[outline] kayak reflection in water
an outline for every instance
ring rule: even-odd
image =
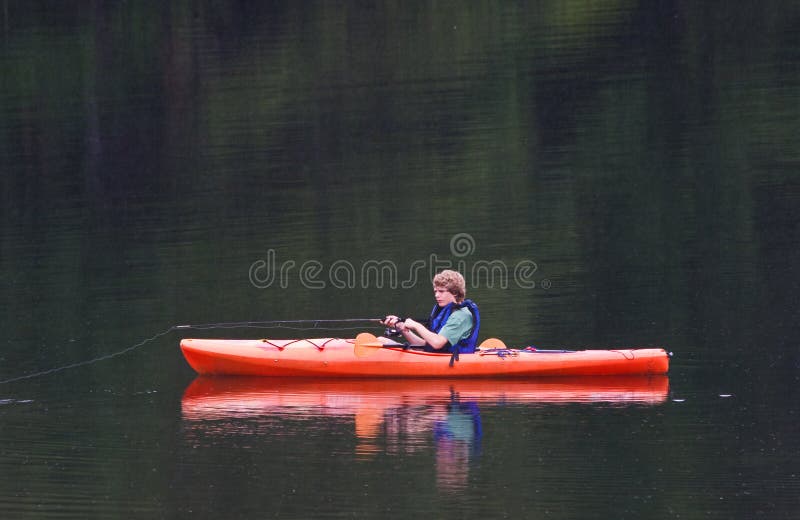
[[[468,353],[474,352],[480,327],[480,319],[477,305],[470,300],[465,299],[466,293],[465,280],[461,274],[452,270],[444,270],[435,276],[432,281],[436,305],[433,310],[427,327],[421,323],[410,318],[402,319],[395,315],[387,315],[382,322],[386,326],[396,330],[410,346],[423,347],[429,351],[441,352]],[[379,338],[383,342],[390,342],[389,338]]]
[[[219,446],[234,450],[261,448],[265,442],[305,439],[311,434],[338,449],[343,424],[352,421],[355,459],[369,462],[382,455],[429,454],[434,467],[429,470],[442,491],[459,493],[466,488],[477,461],[483,456],[482,434],[484,426],[481,414],[508,405],[542,405],[559,406],[580,404],[592,408],[658,406],[668,401],[669,379],[665,376],[594,377],[508,379],[468,378],[448,381],[440,379],[332,379],[217,377],[200,376],[191,383],[181,399],[182,445],[190,450]]]

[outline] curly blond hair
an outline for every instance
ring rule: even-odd
[[[436,275],[433,279],[433,284],[434,288],[440,287],[445,289],[449,292],[454,295],[457,303],[461,303],[465,299],[466,293],[466,286],[464,277],[459,272],[451,270],[444,270]]]

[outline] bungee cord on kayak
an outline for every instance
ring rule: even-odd
[[[349,324],[362,323],[372,323],[376,326],[380,326],[380,318],[349,318],[345,319],[284,320],[253,321],[174,325],[165,330],[116,352],[106,354],[90,359],[1,380],[0,385],[35,378],[89,365],[123,355],[138,349],[176,330],[203,330],[249,328],[266,329],[286,329],[302,331],[313,330],[339,330],[344,331],[363,330],[365,326],[340,326]],[[334,326],[322,326],[328,324]]]

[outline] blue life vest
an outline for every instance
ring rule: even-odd
[[[451,345],[450,348],[437,350],[440,352],[453,352],[456,356],[457,360],[457,353],[474,353],[477,345],[477,340],[480,327],[480,314],[477,306],[471,299],[466,299],[461,304],[455,303],[451,303],[443,307],[434,306],[430,316],[429,325],[429,329],[433,332],[438,333],[444,326],[448,319],[455,310],[466,307],[471,313],[473,317],[473,325],[470,334],[467,338],[461,340],[455,345]]]

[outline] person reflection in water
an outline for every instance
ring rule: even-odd
[[[481,448],[482,428],[478,406],[475,402],[460,402],[456,399],[449,404],[445,418],[434,423],[434,438],[436,449],[436,464],[437,486],[441,491],[460,491],[467,487],[470,461],[474,460],[480,453]]]
[[[481,453],[482,426],[478,404],[474,401],[460,401],[457,393],[453,392],[448,403],[437,402],[425,405],[418,405],[411,403],[386,411],[383,416],[383,428],[377,427],[372,428],[367,433],[367,439],[359,435],[360,454],[371,456],[379,451],[375,440],[380,430],[386,434],[386,452],[390,454],[407,454],[421,451],[430,446],[432,436],[435,459],[435,470],[437,486],[441,491],[452,492],[462,491],[467,487],[470,470],[470,465]]]

